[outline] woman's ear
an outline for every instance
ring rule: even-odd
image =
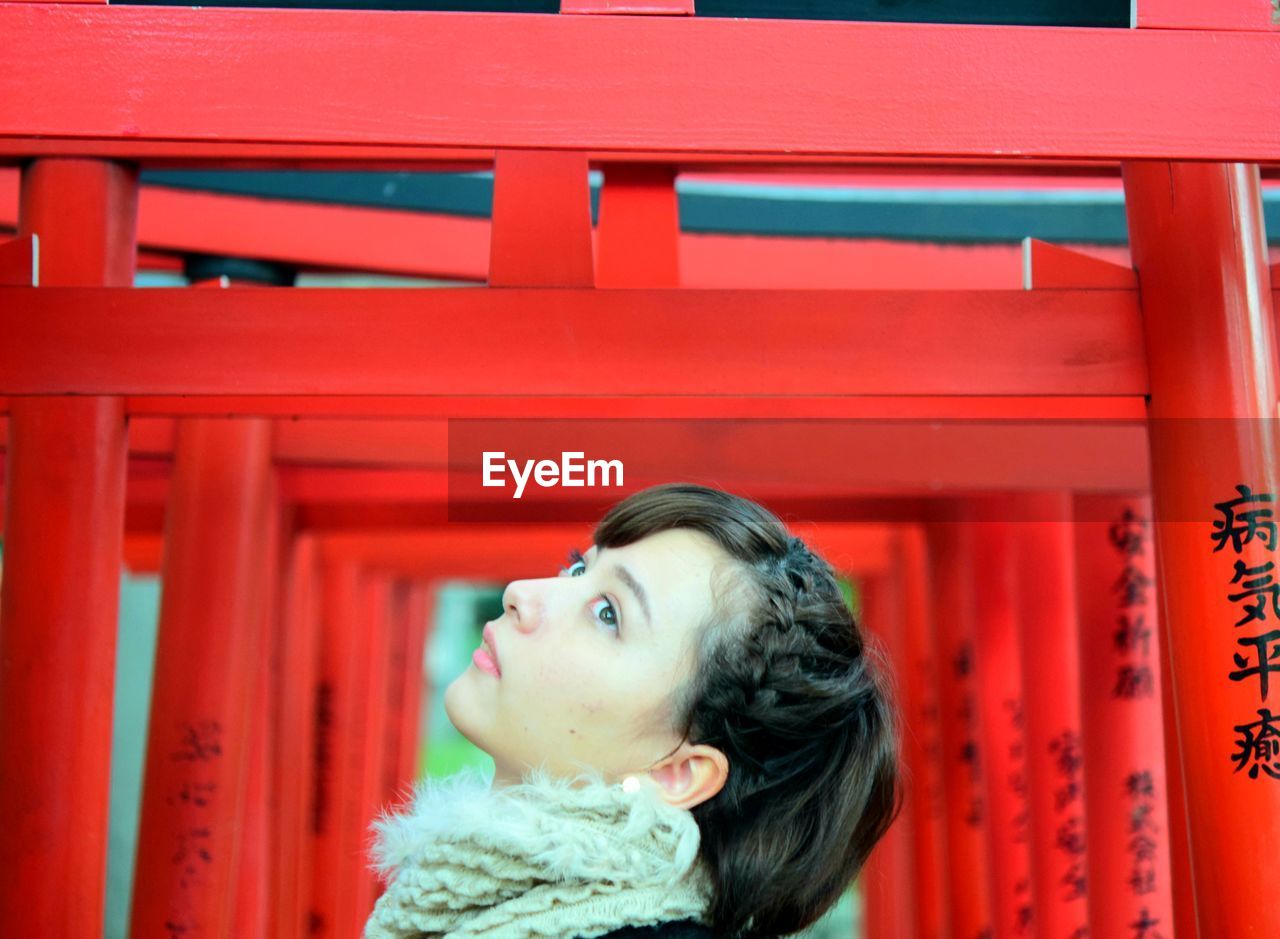
[[[649,770],[649,775],[658,785],[667,802],[679,808],[689,809],[715,796],[723,787],[727,779],[729,768],[727,757],[718,749],[708,745],[685,745]]]

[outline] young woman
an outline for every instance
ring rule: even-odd
[[[896,814],[900,804],[897,722],[875,654],[856,626],[830,566],[760,505],[720,490],[689,484],[668,484],[637,492],[611,509],[597,526],[589,551],[574,552],[558,576],[515,581],[503,593],[504,614],[487,625],[472,664],[445,692],[445,707],[452,724],[495,760],[492,780],[470,773],[420,785],[411,811],[379,820],[372,856],[388,885],[366,927],[365,939],[493,937],[752,939],[792,934],[814,922],[838,900]]]

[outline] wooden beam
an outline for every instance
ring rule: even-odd
[[[496,148],[573,149],[634,159],[647,155],[755,156],[785,163],[797,158],[930,157],[996,160],[1154,158],[1275,161],[1280,148],[1280,36],[1263,32],[1079,29],[789,21],[686,17],[559,16],[327,10],[203,9],[18,3],[0,5],[0,30],[9,56],[0,80],[6,127],[0,157],[30,156],[36,137],[57,148],[66,140],[91,141],[120,158],[142,159],[155,144],[177,159],[262,155],[259,148],[288,147],[299,162],[368,159],[350,148],[402,148],[401,161],[489,157]]]
[[[100,393],[138,395],[573,395],[585,388],[602,395],[952,395],[1139,395],[1145,393],[1146,375],[1135,291],[1118,290],[1058,291],[821,291],[502,289],[285,290],[247,287],[233,290],[57,288],[0,288],[0,371],[10,394]]]

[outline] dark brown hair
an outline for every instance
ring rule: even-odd
[[[701,831],[701,856],[715,883],[709,916],[716,934],[741,939],[787,935],[812,924],[840,898],[900,809],[898,725],[881,656],[861,633],[830,565],[789,532],[777,516],[748,499],[700,485],[673,482],[637,492],[613,507],[598,524],[593,539],[600,548],[620,547],[667,529],[692,529],[708,535],[733,559],[716,597],[714,614],[698,633],[692,677],[677,694],[672,707],[676,731],[691,743],[712,745],[726,754],[731,769],[721,792],[691,809]]]

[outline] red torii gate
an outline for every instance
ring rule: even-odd
[[[244,568],[275,517],[269,415],[462,416],[480,394],[499,395],[493,417],[523,415],[520,395],[562,395],[573,412],[587,375],[592,395],[651,396],[657,415],[685,414],[682,395],[700,396],[713,415],[762,395],[794,402],[793,418],[828,415],[832,398],[866,397],[869,414],[929,394],[917,416],[1008,417],[1006,398],[1076,397],[1084,417],[1115,417],[1148,395],[1159,564],[1202,932],[1269,936],[1280,924],[1260,905],[1279,798],[1266,772],[1254,780],[1231,765],[1231,732],[1266,711],[1256,681],[1229,679],[1233,656],[1248,652],[1230,628],[1233,562],[1260,569],[1276,546],[1264,528],[1225,532],[1215,552],[1207,531],[1214,505],[1276,490],[1274,306],[1258,204],[1258,164],[1280,160],[1280,52],[1266,2],[1201,3],[1139,3],[1137,31],[440,14],[386,14],[0,5],[0,29],[15,57],[0,81],[2,158],[25,161],[19,236],[40,235],[40,287],[0,288],[0,375],[10,414],[0,701],[3,817],[16,819],[0,862],[21,873],[0,889],[2,919],[46,936],[100,931],[115,583],[125,508],[125,415],[176,415],[187,425],[175,464],[198,467],[169,504],[197,506],[220,471],[241,514],[171,529],[169,554],[208,564],[222,550],[236,571],[213,595],[166,575],[166,621],[199,635],[199,617],[240,609],[239,641],[256,637],[270,589]],[[1044,161],[1122,161],[1141,305],[1128,277],[1042,249],[1031,292],[676,290],[673,169],[921,164],[941,172],[1014,166],[1027,156]],[[350,291],[132,291],[136,164],[497,168],[489,290],[362,292],[356,314]],[[339,482],[318,475],[297,484],[354,506],[349,524],[371,509],[358,474]],[[607,200],[594,255],[585,198],[588,161],[605,168]],[[216,933],[231,929],[231,884],[202,892],[193,908]],[[8,283],[31,284],[33,244],[21,236],[3,250]],[[406,481],[423,523],[445,513],[422,478]],[[792,495],[813,519],[838,501],[809,491]],[[236,712],[234,655],[226,672],[209,669]],[[583,371],[625,348],[628,369]],[[633,52],[625,72],[607,51],[622,42]],[[385,114],[388,78],[415,76],[393,86],[397,108]],[[873,506],[857,492],[839,511]],[[974,486],[942,474],[947,493]],[[1080,472],[1077,454],[1065,451],[1058,463]],[[240,415],[230,427],[197,415]]]

